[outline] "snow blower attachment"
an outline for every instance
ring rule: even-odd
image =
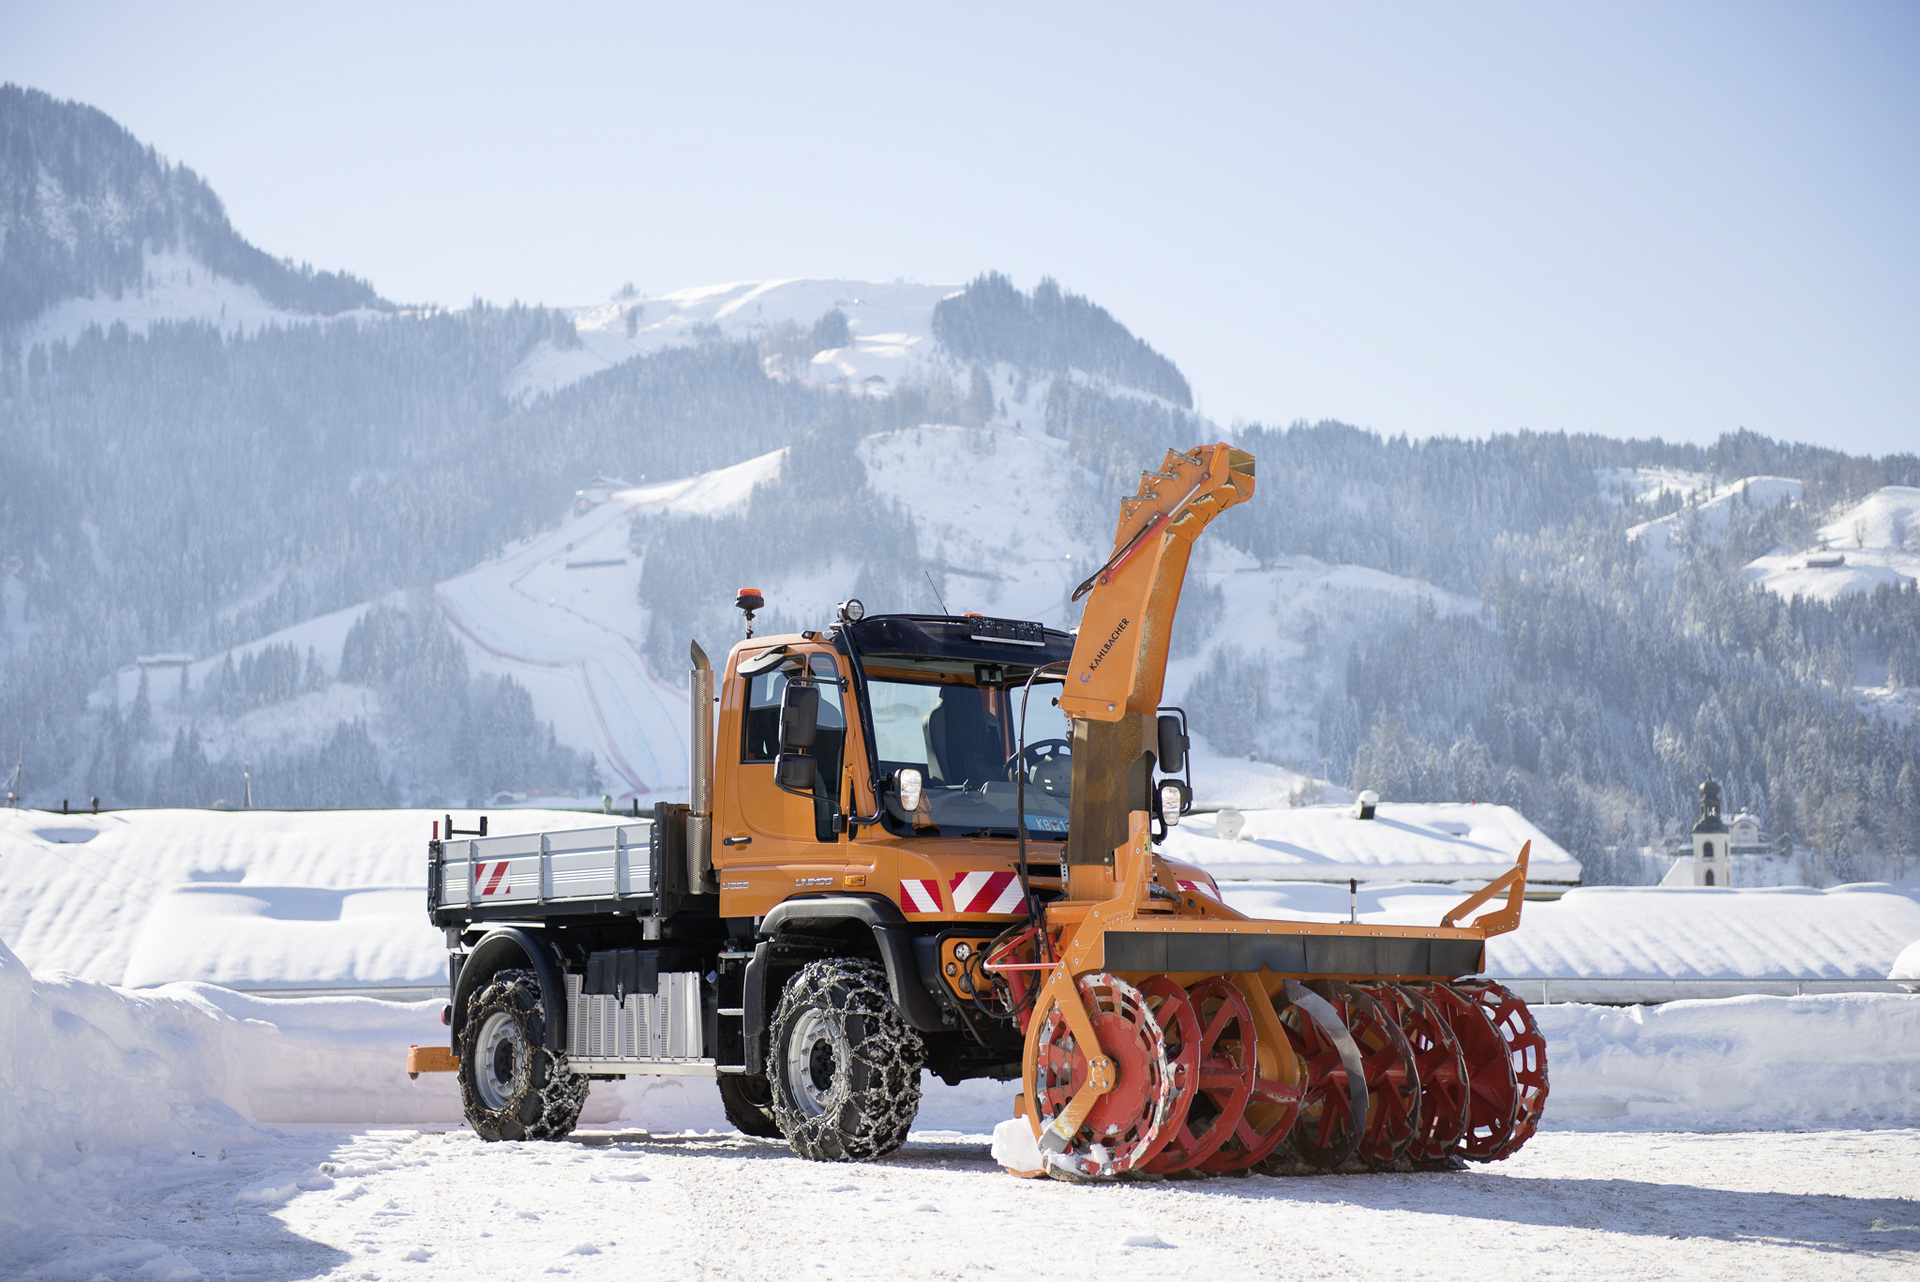
[[[1207,872],[1154,850],[1193,803],[1185,713],[1160,707],[1170,634],[1194,539],[1217,516],[1254,493],[1253,457],[1220,443],[1168,455],[1123,504],[1111,555],[1073,594],[1086,605],[1077,636],[1033,622],[972,614],[874,615],[849,599],[827,630],[755,637],[762,592],[738,591],[746,632],[718,669],[696,643],[690,651],[690,804],[661,803],[600,828],[503,835],[435,828],[429,847],[429,915],[449,944],[448,1046],[412,1049],[408,1071],[457,1073],[469,1122],[486,1139],[559,1139],[576,1123],[589,1080],[648,1074],[713,1077],[733,1125],[818,1160],[875,1160],[905,1143],[924,1068],[949,1081],[1021,1078],[1015,1116],[996,1130],[994,1154],[1011,1171],[1080,1180],[1140,1175],[1413,1167],[1506,1157],[1534,1132],[1547,1094],[1544,1040],[1521,1001],[1483,978],[1486,938],[1518,926],[1529,856],[1431,926],[1248,919],[1225,904]]]
[[[1339,1167],[1354,1161],[1377,1168],[1508,1156],[1535,1130],[1546,1096],[1544,1042],[1522,1002],[1498,983],[1459,979],[1482,969],[1485,937],[1518,926],[1528,850],[1510,871],[1462,903],[1435,928],[1251,920],[1177,877],[1152,849],[1156,770],[1180,771],[1156,725],[1169,631],[1193,539],[1220,512],[1252,495],[1252,457],[1220,445],[1168,458],[1124,504],[1113,555],[1075,594],[1089,597],[1059,705],[1072,719],[1072,814],[1065,856],[1065,896],[1041,907],[1040,919],[1002,937],[981,965],[1002,983],[1024,1034],[1023,1091],[1015,1106],[1038,1145],[1008,1169],[1080,1179],[1125,1175]],[[1456,924],[1504,891],[1505,906],[1467,925]]]

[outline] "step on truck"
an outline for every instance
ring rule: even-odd
[[[1523,1002],[1481,973],[1487,936],[1518,926],[1528,857],[1431,926],[1249,919],[1226,904],[1209,874],[1155,850],[1192,804],[1186,714],[1160,705],[1170,630],[1194,537],[1255,489],[1252,457],[1223,443],[1168,455],[1123,505],[1111,556],[1072,595],[1086,604],[1076,633],[981,615],[871,615],[851,599],[824,630],[754,637],[758,591],[739,593],[747,631],[717,674],[697,642],[691,646],[691,798],[594,827],[506,837],[436,826],[429,848],[429,913],[450,947],[449,1045],[412,1049],[409,1070],[457,1072],[468,1123],[487,1140],[558,1139],[574,1128],[591,1081],[644,1074],[710,1076],[734,1125],[818,1160],[877,1160],[904,1144],[927,1071],[950,1083],[981,1077],[1017,1082],[994,1152],[1013,1172],[1082,1180],[1132,1174],[1449,1166],[1510,1155],[1535,1129],[1548,1091],[1544,1042]]]

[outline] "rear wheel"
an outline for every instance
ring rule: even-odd
[[[564,1055],[546,1049],[548,1018],[535,975],[524,970],[502,970],[469,997],[461,1035],[458,1075],[467,1119],[483,1140],[561,1139],[573,1130],[588,1093],[588,1078],[571,1073]]]
[[[783,1138],[773,1111],[771,1084],[764,1074],[724,1073],[718,1076],[717,1083],[726,1117],[743,1134],[758,1138]]]
[[[799,1155],[818,1161],[861,1161],[881,1158],[897,1150],[904,1142],[919,1105],[924,1045],[895,1008],[883,968],[874,961],[839,959],[809,963],[788,982],[772,1024],[767,1069],[773,1119]]]

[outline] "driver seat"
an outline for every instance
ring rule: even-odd
[[[936,706],[927,713],[923,726],[931,776],[946,784],[983,783],[1001,777],[1005,767],[1004,739],[998,719],[986,713],[980,690],[965,686],[942,687]]]

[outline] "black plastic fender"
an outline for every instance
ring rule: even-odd
[[[923,984],[913,948],[915,932],[894,903],[880,896],[822,896],[792,898],[774,907],[760,922],[758,934],[763,937],[747,967],[744,990],[746,1056],[749,1065],[758,1064],[765,1056],[765,1033],[775,995],[768,992],[765,978],[773,943],[782,930],[820,929],[857,921],[871,930],[897,1008],[910,1026],[922,1031],[940,1031],[947,1028],[934,997]]]
[[[548,1015],[545,1024],[548,1050],[560,1055],[566,1048],[567,1003],[559,959],[550,943],[535,933],[521,928],[504,926],[490,929],[465,956],[452,992],[450,1028],[453,1048],[459,1046],[469,996],[498,970],[528,967],[534,972]]]

